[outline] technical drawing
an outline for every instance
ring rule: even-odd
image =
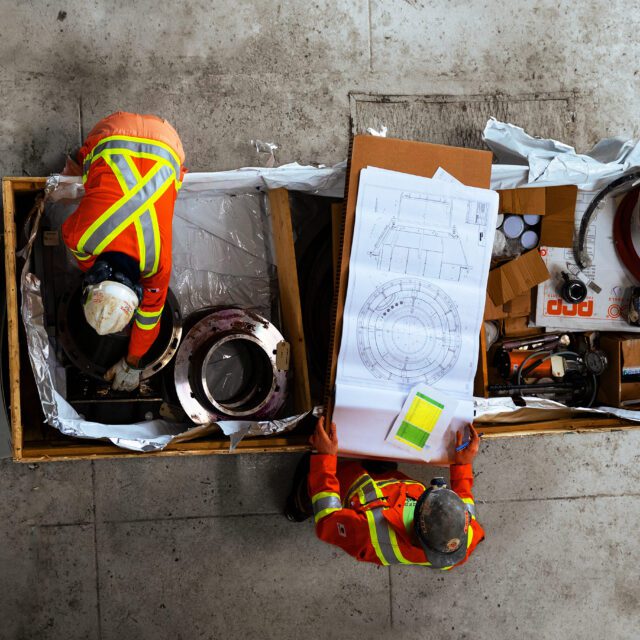
[[[487,223],[489,208],[489,204],[485,202],[478,202],[466,201],[467,208],[466,221],[469,224],[486,227]]]
[[[375,258],[378,270],[453,281],[458,281],[469,272],[471,268],[467,261],[461,240],[454,228],[450,231],[443,231],[411,226],[398,225],[394,219],[386,226],[369,255]]]
[[[459,357],[462,344],[462,328],[457,306],[445,291],[434,285],[414,278],[402,278],[390,281],[376,288],[363,305],[357,318],[357,343],[360,359],[374,377],[404,384],[414,384],[420,382],[432,385],[453,368]]]
[[[398,209],[398,220],[400,224],[422,227],[433,226],[445,228],[450,228],[452,224],[452,201],[448,198],[416,193],[403,192],[400,198]]]

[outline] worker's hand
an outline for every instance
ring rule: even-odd
[[[111,386],[113,390],[120,391],[132,391],[139,388],[142,369],[137,369],[128,364],[124,357],[106,372],[104,376],[105,380],[112,383]]]
[[[327,433],[324,426],[325,425],[325,421],[324,417],[320,417],[317,422],[315,432],[310,438],[310,443],[315,450],[320,454],[332,455],[336,456],[338,452],[338,445],[337,432],[335,423],[331,423],[330,433]]]
[[[480,437],[472,424],[469,427],[469,445],[460,451],[455,451],[453,463],[456,464],[471,464],[478,452],[479,448]],[[463,445],[463,433],[459,430],[456,434],[456,447]]]

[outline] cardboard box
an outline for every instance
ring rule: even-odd
[[[640,382],[624,382],[622,376],[623,368],[640,368],[640,334],[615,334],[601,333],[600,344],[608,359],[608,370],[601,376],[598,397],[600,403],[612,406],[621,406],[625,402],[628,407],[632,401],[637,400],[640,406]]]
[[[488,282],[488,293],[495,305],[501,305],[531,290],[534,286],[549,279],[550,275],[548,270],[538,251],[534,249],[495,269],[490,272]]]
[[[533,214],[543,216],[541,227],[540,244],[546,246],[570,248],[573,242],[574,222],[577,193],[577,187],[573,185],[552,187],[532,187],[504,190],[499,191],[500,201],[499,212],[522,215]]]

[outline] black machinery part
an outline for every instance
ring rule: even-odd
[[[578,233],[574,242],[573,250],[575,262],[581,270],[588,268],[592,262],[591,257],[587,255],[586,242],[588,229],[600,203],[608,196],[628,186],[633,187],[636,182],[640,180],[640,172],[633,172],[633,173],[623,176],[611,182],[596,195],[590,203],[582,217]]]

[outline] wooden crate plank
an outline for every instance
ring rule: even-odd
[[[332,228],[332,248],[333,272],[334,282],[337,278],[339,258],[340,254],[340,241],[342,233],[343,218],[344,214],[345,202],[344,201],[331,204]]]
[[[283,188],[268,191],[273,230],[284,332],[290,344],[293,364],[293,393],[295,410],[300,412],[312,409],[306,349],[300,302],[300,297],[288,191]]]
[[[14,458],[19,460],[22,455],[22,443],[23,439],[20,400],[20,368],[19,345],[19,331],[18,327],[19,317],[15,256],[16,250],[15,201],[12,179],[2,179],[4,227],[5,271],[7,312],[9,377],[10,389],[10,406],[12,441],[13,454]]]

